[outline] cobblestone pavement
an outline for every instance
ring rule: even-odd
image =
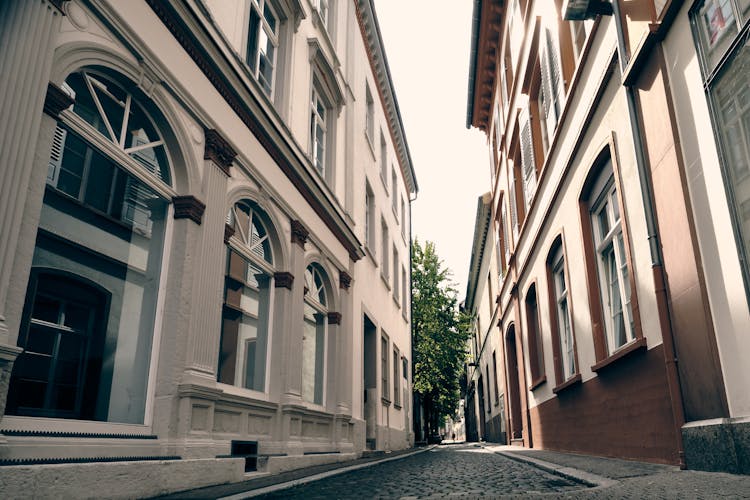
[[[399,460],[385,463],[306,484],[267,495],[261,498],[296,498],[300,499],[333,498],[421,498],[454,496],[477,497],[492,497],[514,495],[578,493],[587,487],[472,445],[454,445],[440,447]]]

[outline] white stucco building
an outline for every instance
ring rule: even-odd
[[[0,427],[0,491],[43,495],[61,466],[71,479],[54,491],[60,495],[85,496],[127,485],[129,496],[150,495],[207,484],[240,480],[254,468],[271,472],[360,456],[365,449],[392,450],[411,445],[410,205],[418,189],[372,0],[287,0],[87,1],[31,0],[0,4],[0,111],[4,118],[0,133]]]

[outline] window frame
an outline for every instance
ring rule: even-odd
[[[401,409],[401,386],[399,374],[399,369],[400,351],[396,346],[394,341],[392,352],[393,360],[392,358],[392,363],[393,391],[393,400],[394,408]]]
[[[384,217],[381,214],[381,276],[387,287],[390,289],[390,258],[391,246],[388,226]]]
[[[620,169],[617,159],[614,138],[611,135],[609,144],[600,152],[589,171],[579,197],[579,214],[582,233],[587,290],[589,301],[596,362],[591,369],[596,371],[617,359],[623,353],[646,346],[646,341],[643,335],[639,310],[636,286],[637,280],[632,255],[627,207],[624,203],[621,186]],[[610,353],[606,341],[608,333],[604,328],[604,300],[600,289],[599,266],[594,237],[595,228],[591,215],[591,208],[596,206],[603,189],[608,186],[615,190],[620,212],[622,237],[625,257],[629,279],[631,306],[634,322],[634,339]]]
[[[526,335],[528,350],[530,378],[531,382],[528,390],[533,391],[546,382],[545,366],[544,345],[540,316],[538,289],[535,279],[529,286],[524,297],[524,311],[526,323]]]
[[[278,63],[281,46],[283,18],[279,14],[279,10],[271,0],[248,0],[247,20],[244,24],[243,60],[250,73],[272,103],[276,97],[276,78],[279,73]],[[261,30],[274,46],[273,60],[271,64],[272,70],[271,82],[268,82],[269,89],[265,88],[260,75],[260,64],[261,52],[259,43]],[[255,36],[257,47],[252,55],[254,60],[253,64],[249,63],[251,47],[250,42],[253,11],[258,17],[258,24]],[[265,8],[268,8],[276,23],[276,29],[272,30],[264,14]]]
[[[383,404],[387,406],[391,405],[390,393],[390,369],[389,365],[390,355],[390,343],[389,338],[385,332],[381,330],[381,399]]]
[[[552,391],[560,390],[561,386],[580,375],[580,367],[578,359],[573,310],[570,289],[570,275],[566,257],[564,237],[562,233],[553,240],[546,262],[547,274],[548,306],[550,311],[550,332],[552,340],[556,388]],[[572,358],[566,363],[567,351],[563,348],[564,334],[564,328],[562,313],[563,309],[561,305],[564,301],[567,310],[566,314],[570,336]],[[562,274],[565,281],[565,290],[563,295],[559,285],[559,278]],[[568,373],[567,367],[571,367],[572,371]]]
[[[319,318],[313,318],[321,323],[315,323],[317,336],[320,332],[316,328],[322,328],[322,334],[320,339],[316,338],[316,347],[318,347],[318,341],[322,342],[321,360],[315,359],[313,400],[306,399],[302,394],[304,402],[319,406],[325,406],[327,399],[328,362],[329,354],[328,350],[329,328],[328,313],[330,309],[332,297],[329,297],[329,278],[322,266],[316,262],[310,262],[305,269],[304,306],[309,306]],[[315,286],[316,274],[322,284],[313,292],[309,285]],[[303,329],[308,320],[303,306]],[[318,374],[320,378],[320,397],[318,400]],[[302,347],[303,355],[303,377],[304,375],[304,336]],[[323,295],[323,302],[316,297],[315,293]],[[308,278],[313,279],[312,284]],[[317,372],[320,367],[320,373]]]

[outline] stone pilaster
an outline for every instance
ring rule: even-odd
[[[350,287],[352,278],[347,272],[341,271],[339,277],[339,302],[340,310],[338,330],[336,367],[337,375],[336,414],[350,416],[352,412],[352,393],[353,365],[354,353],[352,352],[353,346],[354,318]]]
[[[215,379],[221,328],[221,304],[223,295],[226,223],[225,203],[229,170],[236,153],[217,131],[212,129],[205,131],[205,166],[201,193],[205,200],[205,205],[192,196],[183,196],[175,199],[175,218],[183,217],[201,225],[196,248],[191,314],[186,365],[186,371]]]
[[[289,267],[292,275],[296,277],[291,284],[291,288],[277,288],[277,298],[283,300],[283,304],[277,303],[276,310],[277,314],[276,318],[282,321],[282,329],[276,330],[284,336],[281,361],[283,386],[281,397],[281,402],[285,404],[296,404],[302,401],[301,391],[302,375],[302,351],[303,333],[302,324],[304,301],[305,246],[309,232],[299,220],[291,220],[291,247]],[[282,285],[277,280],[277,286]]]
[[[58,6],[46,1],[0,2],[0,104],[0,206],[0,421],[4,412],[10,375],[13,363],[22,350],[15,346],[20,322],[20,307],[10,318],[8,309],[9,291],[13,285],[13,291],[23,297],[28,271],[12,281],[18,256],[30,262],[30,256],[18,250],[19,236],[25,224],[27,199],[39,145],[39,138],[47,89],[51,72],[55,40],[59,31],[62,14]],[[19,289],[22,281],[24,290]],[[5,441],[0,434],[0,442]]]

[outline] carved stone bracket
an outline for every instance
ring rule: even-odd
[[[229,168],[230,168],[237,154],[228,142],[214,129],[205,129],[205,144],[204,159],[213,161],[228,177],[230,174]]]
[[[340,271],[339,276],[339,285],[341,289],[347,290],[351,287],[352,277],[345,271]]]
[[[235,228],[227,224],[225,224],[224,233],[224,244],[228,243],[229,239],[235,234]]]
[[[329,325],[340,325],[342,317],[341,313],[337,312],[328,312],[327,318],[328,320]]]
[[[286,288],[290,290],[292,289],[292,285],[294,280],[294,275],[289,272],[275,272],[274,275],[275,288]]]
[[[48,85],[43,109],[45,113],[58,120],[60,112],[74,104],[74,99],[64,92],[60,87],[50,81]]]
[[[174,210],[174,219],[182,219],[186,218],[190,219],[200,226],[206,205],[192,195],[187,195],[185,196],[177,196],[173,198]]]
[[[303,225],[299,220],[291,220],[291,242],[299,244],[303,250],[305,248],[305,244],[309,236],[309,232]]]

